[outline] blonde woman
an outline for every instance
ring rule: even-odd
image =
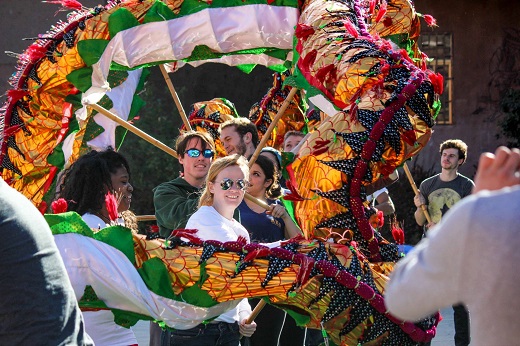
[[[199,209],[190,217],[185,228],[198,230],[197,236],[204,240],[214,239],[222,242],[235,241],[241,236],[250,241],[248,231],[237,221],[233,217],[234,212],[243,199],[248,183],[249,171],[246,159],[236,153],[235,155],[220,158],[213,162],[209,170],[206,180],[206,184],[199,201]],[[224,313],[208,324],[202,324],[187,330],[173,330],[171,337],[171,345],[194,346],[239,346],[241,336],[250,337],[256,329],[256,323],[246,324],[246,319],[251,313],[251,308],[247,299],[243,299],[237,307]]]

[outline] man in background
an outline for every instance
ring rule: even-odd
[[[240,117],[238,118],[234,118],[221,124],[219,129],[220,135],[220,139],[228,156],[237,153],[247,158],[254,154],[256,148],[259,143],[259,138],[257,129],[254,123],[253,123],[247,118]]]
[[[305,136],[305,134],[299,131],[289,131],[284,134],[283,150],[285,152],[289,152],[298,145]]]
[[[414,215],[417,223],[422,227],[424,224],[428,230],[439,222],[447,211],[463,198],[471,194],[474,184],[472,180],[458,173],[458,168],[466,162],[467,154],[467,146],[463,141],[456,139],[450,139],[441,143],[439,151],[441,159],[440,161],[442,169],[440,173],[423,181],[420,185],[420,193],[414,197],[414,203],[417,208]],[[469,324],[469,314],[466,308],[462,305],[454,305],[455,343],[456,346],[468,346],[470,341]],[[425,214],[421,208],[422,205],[426,205],[428,212],[431,217],[432,222],[425,225],[427,220]],[[457,232],[457,229],[453,229],[452,232]]]

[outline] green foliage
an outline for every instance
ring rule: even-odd
[[[520,90],[510,89],[506,95],[502,98],[501,103],[501,109],[505,114],[503,119],[499,122],[499,126],[501,130],[501,134],[508,139],[507,145],[510,147],[520,147]]]

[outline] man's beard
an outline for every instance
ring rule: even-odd
[[[247,148],[245,143],[243,139],[244,138],[241,138],[239,143],[236,147],[236,149],[237,153],[243,156],[246,154]]]

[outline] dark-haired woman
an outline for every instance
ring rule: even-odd
[[[75,211],[80,214],[89,227],[95,230],[99,230],[110,225],[124,225],[131,228],[130,224],[125,224],[123,213],[127,212],[130,206],[133,188],[130,182],[130,170],[127,160],[120,154],[112,150],[100,151],[94,150],[82,156],[64,173],[58,197],[66,200],[68,205],[68,211]],[[137,345],[136,337],[131,329],[120,326],[114,322],[114,314],[109,310],[98,310],[96,311],[83,311],[86,332],[91,336],[96,345],[119,346]],[[68,273],[78,299],[83,296],[86,289],[90,284],[84,275],[77,274]],[[75,251],[59,235],[55,240],[61,252]],[[116,198],[110,203],[106,202],[107,192]]]
[[[268,158],[261,155],[260,154],[250,170],[249,186],[247,192],[254,197],[265,202],[271,206],[271,210],[267,211],[262,207],[251,201],[244,199],[239,206],[242,225],[248,230],[252,242],[265,243],[269,243],[294,237],[301,234],[299,227],[294,223],[285,208],[277,200],[281,195],[281,188],[278,182],[278,172],[272,161]]]
[[[272,160],[265,156],[260,155],[250,169],[248,193],[254,197],[265,202],[271,206],[271,210],[267,211],[262,207],[246,199],[239,205],[241,223],[248,231],[252,242],[269,243],[291,238],[301,234],[299,227],[295,224],[283,205],[279,204],[277,198],[281,196],[281,188],[278,182],[278,172]],[[276,346],[285,320],[285,312],[268,304],[255,320],[258,326],[256,332],[248,340],[250,346]],[[258,303],[258,299],[251,299],[252,307]]]
[[[120,154],[112,150],[100,151],[94,150],[82,156],[65,172],[58,197],[64,198],[68,204],[68,210],[77,212],[91,228],[100,229],[108,225],[119,224],[124,225],[122,214],[130,209],[133,188],[130,182],[130,169],[127,160]],[[117,216],[115,220],[107,208],[106,197],[108,191],[115,197],[117,204]]]

